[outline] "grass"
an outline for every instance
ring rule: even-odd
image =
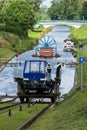
[[[58,105],[57,103],[53,108],[51,108],[46,112],[45,112],[43,116],[36,121],[32,126],[27,129],[28,130],[62,130],[87,130],[87,87],[84,87],[83,91],[82,89],[78,90],[75,88],[68,94],[65,96],[65,100]],[[17,128],[22,122],[23,123],[25,122],[25,118],[29,118],[30,115],[28,115],[33,112],[33,110],[32,108],[30,113],[29,113],[29,109],[25,107],[26,111],[23,111],[23,115],[20,114],[21,112],[20,113],[16,111],[16,115],[14,110],[14,114],[11,115],[13,116],[8,118],[7,113],[0,115],[1,116],[0,120],[0,124],[1,130],[13,130]],[[83,57],[87,58],[87,46],[84,46],[82,49],[77,51],[77,54],[79,60],[79,57]],[[83,66],[84,74],[83,72],[84,84],[82,85],[87,86],[87,62],[85,62]],[[81,72],[80,67],[81,69],[80,64],[77,68],[77,87],[79,87],[80,83],[80,76]],[[80,38],[79,40],[83,39],[83,37],[81,37],[81,33],[83,33],[84,32],[80,30],[79,36]],[[75,37],[76,41],[78,39],[77,34]],[[72,36],[76,33],[74,32],[73,32]],[[20,116],[22,116],[22,117],[20,120]],[[87,34],[87,30],[85,33]],[[7,124],[9,121],[9,125]],[[8,120],[7,122],[5,121]],[[15,120],[14,122],[12,121]],[[14,129],[13,127],[14,124]],[[4,128],[2,127],[5,126]],[[21,121],[21,123],[19,122]],[[77,30],[76,31],[77,33]]]
[[[82,72],[83,76],[83,86],[87,86],[87,72],[86,74],[87,70],[87,25],[82,25],[80,28],[76,29],[71,27],[71,32],[70,36],[73,40],[74,38],[75,44],[75,46],[78,47],[79,43],[79,41],[81,41],[83,45],[83,47],[84,48],[80,49],[77,50],[78,62],[80,57],[84,57],[85,59],[85,61],[83,65],[80,64],[79,66],[78,64],[77,71],[77,87],[81,86],[81,65],[83,67],[83,74]]]
[[[0,104],[0,108],[7,106],[13,105],[15,103],[9,102],[7,103],[2,103]]]
[[[28,120],[30,119],[38,112],[47,105],[41,104],[30,105],[30,107],[28,107],[28,104],[26,104],[22,106],[22,111],[19,111],[19,107],[15,109],[14,109],[11,111],[12,115],[10,116],[8,116],[8,111],[7,111],[4,113],[0,113],[0,130],[15,130],[24,123]]]
[[[75,46],[79,47],[78,46],[79,42],[81,41],[84,46],[86,44],[87,46],[87,25],[83,24],[85,25],[83,25],[79,28],[78,29],[73,27],[70,27],[71,32],[69,36],[70,37],[74,40]]]
[[[13,55],[14,57],[15,52],[12,52],[14,51],[7,49],[9,48],[0,48],[0,58],[11,58]],[[4,56],[5,56],[6,57],[4,57]]]
[[[85,90],[81,91],[74,92],[72,95],[72,92],[68,95],[67,96],[65,100],[66,101],[64,101],[58,105],[56,105],[52,108],[51,108],[39,119],[30,127],[26,130],[39,130],[37,129],[42,130],[86,130],[87,128],[87,95],[86,97],[87,93],[87,87]],[[75,91],[74,89],[73,91]]]
[[[81,27],[77,29],[78,28],[71,27],[71,32],[70,36],[73,38],[74,38],[78,40],[82,40],[87,39],[87,34],[86,36],[87,32],[87,25],[82,25]]]
[[[77,53],[78,55],[78,60],[80,57],[84,57],[85,59],[85,63],[84,61],[83,65],[81,64],[78,66],[77,71],[77,86],[81,86],[81,66],[83,66],[83,86],[87,86],[87,46],[84,46],[80,51],[79,49]]]
[[[39,29],[36,29],[32,31],[29,30],[28,37],[29,35],[29,37],[25,39],[21,39],[21,41],[19,37],[9,33],[3,32],[1,30],[0,35],[0,58],[8,58],[6,57],[10,58],[10,57],[12,58],[15,54],[15,52],[18,52],[19,54],[24,52],[28,50],[30,50],[37,44],[39,39],[52,29],[52,27],[50,27],[46,29],[41,25],[40,25]]]
[[[7,49],[9,48],[0,48],[0,66],[7,62],[9,60],[14,56],[15,56],[15,52],[12,52],[14,51]],[[6,59],[3,59],[4,58]]]
[[[27,130],[59,130],[87,130],[87,46],[86,45],[81,49],[77,51],[78,60],[80,57],[84,57],[86,60],[84,64],[83,65],[83,86],[85,86],[81,91],[81,87],[80,89],[78,89],[76,87],[80,88],[79,87],[81,84],[81,63],[77,68],[77,84],[70,93],[65,96],[65,100],[61,103],[56,105],[52,108],[51,108],[39,119],[30,127]],[[80,29],[77,30],[78,34],[76,35],[74,35],[76,30],[71,33],[76,37],[74,37],[77,41],[82,39],[85,40],[87,36],[86,37],[87,31],[87,30],[82,29],[85,25],[81,27],[81,31]],[[85,32],[84,39],[83,36],[83,30]],[[79,35],[78,37],[76,36]]]

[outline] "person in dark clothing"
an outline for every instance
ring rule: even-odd
[[[51,68],[49,63],[47,67],[47,72],[50,73],[51,73]]]
[[[47,69],[47,74],[49,79],[51,79],[51,68],[50,64],[48,64]]]
[[[60,80],[60,73],[61,67],[61,63],[58,62],[57,64],[56,73],[56,78],[59,78]]]

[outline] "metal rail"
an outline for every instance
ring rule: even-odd
[[[47,109],[53,105],[53,103],[52,103],[48,105],[38,113],[31,119],[29,120],[18,128],[17,130],[23,130],[29,128],[29,126],[30,126],[43,114]]]

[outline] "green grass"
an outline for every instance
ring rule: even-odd
[[[4,57],[3,58],[9,57],[7,58],[11,57],[12,58],[15,53],[16,52],[20,53],[20,54],[28,50],[30,50],[37,44],[39,39],[52,29],[52,27],[50,27],[46,29],[41,25],[39,29],[36,29],[32,31],[29,30],[28,37],[29,35],[29,37],[25,39],[21,39],[21,40],[16,36],[12,34],[4,32],[0,32],[0,39],[1,37],[0,42],[0,51],[1,49],[0,54],[0,58]]]
[[[74,38],[75,44],[75,46],[78,47],[79,43],[80,40],[84,46],[82,49],[79,49],[77,50],[78,62],[80,57],[84,57],[86,61],[83,65],[83,86],[87,86],[87,25],[82,25],[81,27],[77,29],[76,28],[72,28],[71,26],[71,31],[70,36],[73,40]],[[82,64],[78,65],[77,70],[77,87],[81,86],[81,65]]]
[[[84,46],[80,51],[79,49],[77,53],[78,57],[78,61],[80,57],[84,57],[85,58],[85,62],[82,64],[84,65],[80,64],[77,68],[77,86],[81,86],[81,66],[83,66],[83,86],[87,86],[87,46]]]
[[[1,114],[0,112],[0,130],[15,130],[24,123],[28,120],[30,119],[38,112],[44,107],[45,107],[45,104],[37,104],[33,105],[31,104],[29,108],[27,104],[25,104],[24,106],[23,104],[22,111],[19,111],[19,107],[15,109],[13,109],[11,113],[12,113],[12,116],[9,117],[8,115],[8,111],[6,111],[6,112]]]
[[[87,25],[82,25],[81,27],[77,29],[78,28],[71,27],[71,32],[70,36],[73,38],[74,38],[78,40],[82,40],[87,39]]]
[[[7,49],[9,48],[0,48],[0,66],[5,63],[9,60],[14,56],[15,56],[15,52],[12,52],[14,51]],[[6,60],[3,59],[4,57],[5,59]]]
[[[83,88],[85,89],[78,91],[77,89],[73,89],[68,95],[67,94],[64,101],[58,105],[58,104],[54,106],[55,107],[49,109],[48,111],[44,113],[44,115],[39,118],[32,126],[27,129],[28,130],[62,130],[87,130],[87,87]],[[32,114],[33,110],[32,108],[30,113],[29,114],[29,110],[26,106],[26,111],[23,111],[23,115],[20,114],[19,111],[16,110],[16,114],[15,115],[15,110],[11,117],[8,118],[7,113],[0,115],[0,124],[1,130],[13,130],[15,129],[22,123],[25,122],[25,118],[29,118],[31,112]],[[80,50],[77,51],[78,59],[80,58],[78,57],[83,57],[87,58],[87,48],[85,45],[84,48]],[[84,86],[87,86],[87,62],[85,62],[83,66],[84,74],[83,72],[84,78]],[[80,64],[77,68],[77,88],[80,84],[80,76],[81,72],[80,67],[81,69]],[[80,35],[80,39],[82,39],[81,36],[81,30],[79,34]],[[11,122],[8,124],[6,123],[8,122]],[[15,120],[14,122],[12,121]],[[5,128],[4,126],[5,123]],[[14,129],[13,127],[14,124]],[[73,33],[75,33],[74,31]],[[22,119],[21,117],[22,115]],[[11,127],[10,125],[11,123]],[[83,34],[83,31],[82,32]],[[76,40],[76,37],[75,38]],[[6,121],[7,119],[7,122]],[[20,122],[21,120],[21,123]]]
[[[0,48],[0,58],[12,58],[10,57],[14,56],[15,52],[12,52],[14,51],[7,49],[9,48]]]
[[[0,104],[0,108],[7,106],[13,105],[15,103],[9,102],[7,103],[2,103]]]
[[[56,105],[52,108],[51,108],[39,119],[30,127],[26,130],[39,130],[37,129],[42,130],[86,130],[87,128],[87,89],[84,89],[86,90],[75,92],[71,93],[66,97],[65,101],[64,101],[58,105]],[[73,91],[75,91],[74,89]]]
[[[83,86],[85,86],[81,91],[81,88],[77,89],[76,87],[79,87],[81,84],[81,65],[80,63],[77,67],[77,85],[72,89],[70,93],[65,96],[65,100],[61,103],[58,105],[56,105],[52,108],[51,108],[39,119],[30,127],[27,130],[59,130],[87,130],[87,46],[86,45],[81,49],[77,51],[78,60],[80,57],[84,57],[86,60],[86,61],[83,65]],[[76,40],[78,41],[78,38],[85,40],[87,36],[87,30],[82,29],[82,31],[79,29],[78,33],[75,37],[75,31],[73,31],[72,36],[74,35]],[[82,34],[83,33],[84,30],[85,32],[84,39]],[[85,26],[81,27],[84,28],[84,27]],[[78,35],[79,35],[78,37],[77,36]]]

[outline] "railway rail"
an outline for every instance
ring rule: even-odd
[[[10,108],[20,105],[20,103],[15,103],[17,104],[8,105],[0,108],[0,111],[9,109]]]
[[[47,105],[42,110],[37,113],[36,114],[35,116],[33,116],[31,119],[28,120],[29,120],[17,128],[17,130],[23,130],[30,127],[29,126],[31,126],[41,115],[43,115],[44,112],[47,111],[48,108],[50,108],[52,105],[54,105],[55,103],[49,103],[49,104],[47,103]],[[20,109],[22,109],[23,105],[26,103],[21,104],[21,103],[12,104],[14,104],[0,108],[0,114],[7,113],[7,111],[9,116],[11,116],[11,112],[12,110],[19,108],[19,110],[21,111]],[[36,103],[32,101],[30,102],[30,105],[31,103],[33,104],[33,103]],[[37,103],[37,102],[36,102]]]
[[[18,97],[19,96],[0,96],[0,101],[1,99],[0,104],[11,102],[15,101]],[[2,99],[6,99],[7,98],[12,98],[10,100],[2,101]]]
[[[31,126],[40,116],[44,114],[44,112],[48,110],[48,108],[49,108],[55,103],[51,103],[49,104],[39,112],[32,118],[20,126],[17,130],[24,130],[28,128],[30,127],[28,126]]]

